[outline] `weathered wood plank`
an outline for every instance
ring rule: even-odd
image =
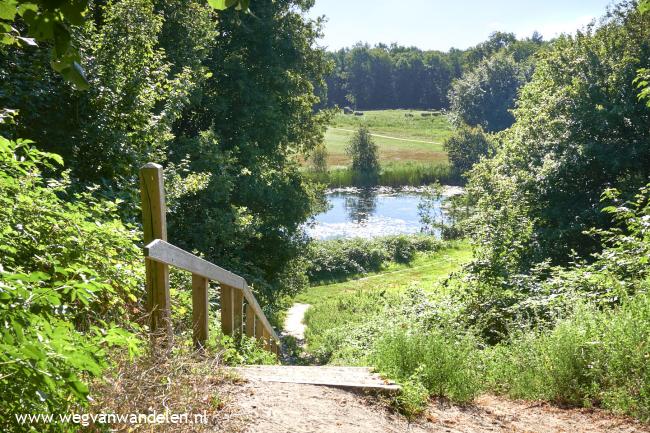
[[[208,296],[209,280],[202,276],[194,274],[192,276],[192,286],[193,330],[193,339],[196,347],[203,347],[208,337],[209,320],[208,315],[208,311],[209,307],[208,302]]]
[[[222,284],[220,289],[221,297],[221,322],[222,332],[226,335],[232,336],[234,328],[233,315],[233,292],[235,289],[229,286]]]
[[[243,299],[244,301],[243,291],[234,289],[233,294],[233,335],[238,336],[242,336],[243,322]]]
[[[246,336],[251,337],[255,337],[255,313],[253,309],[250,304],[246,304],[245,332]]]
[[[140,185],[144,243],[148,244],[156,239],[167,240],[166,211],[162,166],[150,162],[140,169]],[[150,314],[150,326],[152,331],[162,329],[171,336],[171,322],[169,282],[169,269],[167,264],[150,260],[145,258],[146,286],[146,303],[147,309]]]
[[[274,340],[280,340],[268,321],[257,301],[250,290],[245,280],[241,277],[235,274],[181,249],[162,240],[158,239],[146,245],[144,249],[145,256],[152,260],[174,266],[205,277],[231,287],[241,290],[244,297],[254,310],[260,323]]]
[[[255,337],[261,341],[264,337],[264,327],[260,321],[259,320],[257,316],[255,316]]]
[[[264,348],[269,351],[273,351],[271,349],[271,338],[270,334],[266,328],[265,326],[263,329],[263,340]]]
[[[263,312],[256,299],[246,284],[246,288],[242,290],[247,301],[252,307],[256,313],[257,319],[256,326],[262,327],[266,329],[272,339],[279,341],[279,338]]]
[[[164,240],[156,239],[145,246],[144,251],[146,256],[153,260],[171,265],[176,267],[224,284],[242,290],[246,285],[245,279],[231,272],[226,270],[180,248],[168,243]]]

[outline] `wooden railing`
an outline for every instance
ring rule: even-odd
[[[169,265],[192,273],[193,340],[196,346],[203,347],[208,337],[209,311],[208,293],[209,281],[219,282],[221,305],[221,325],[223,333],[235,337],[245,335],[261,339],[266,349],[277,354],[279,349],[279,339],[263,312],[244,278],[222,268],[167,242],[166,211],[163,178],[163,170],[160,165],[149,163],[140,169],[140,176],[144,239],[146,245],[144,249],[146,272],[147,308],[150,313],[150,324],[152,331],[162,330],[171,336],[169,280]]]

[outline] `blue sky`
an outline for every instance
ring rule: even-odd
[[[513,32],[520,36],[530,36],[536,29],[547,39],[564,32],[572,33],[592,20],[603,16],[612,0],[483,0],[401,0],[316,0],[316,6],[308,13],[312,17],[326,15],[329,20],[325,27],[325,35],[321,44],[331,49],[336,49],[362,41],[374,44],[380,42],[391,43],[445,51],[452,47],[463,49],[483,41],[495,30]]]

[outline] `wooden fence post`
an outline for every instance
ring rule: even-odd
[[[199,275],[192,274],[192,298],[193,320],[193,338],[195,347],[200,348],[204,347],[206,340],[207,342],[209,325],[208,318],[208,291],[209,283],[208,279]]]
[[[234,289],[233,292],[233,336],[237,338],[241,337],[242,333],[243,319],[243,291]]]
[[[220,286],[221,319],[221,325],[223,334],[232,336],[234,327],[233,318],[234,309],[233,306],[233,298],[235,289],[226,285],[222,284]]]
[[[255,316],[255,327],[254,325],[255,331],[255,336],[258,340],[263,341],[264,337],[264,326],[260,319],[259,320],[257,316]]]
[[[246,311],[245,330],[246,336],[253,338],[255,337],[255,313],[253,309],[250,304],[246,304]]]
[[[140,186],[141,194],[144,240],[145,246],[156,239],[167,240],[166,211],[162,166],[149,162],[140,169]],[[171,336],[170,300],[169,285],[169,270],[168,265],[147,259],[145,263],[146,273],[146,292],[147,296],[146,303],[147,309],[150,315],[150,326],[152,331],[162,330]]]

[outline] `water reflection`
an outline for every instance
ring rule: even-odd
[[[378,192],[372,189],[362,189],[356,194],[352,194],[344,195],[344,205],[347,212],[349,220],[358,224],[363,224],[367,223],[371,215],[375,213],[377,205],[377,200]]]
[[[334,191],[327,194],[327,199],[330,206],[328,210],[316,216],[313,224],[306,228],[308,235],[316,239],[325,239],[358,237],[369,238],[388,235],[419,233],[421,229],[421,225],[418,213],[418,205],[422,197],[421,190],[414,189],[397,191],[383,188],[377,189],[349,189]],[[433,204],[439,211],[440,202]],[[448,193],[455,192],[448,189]]]

